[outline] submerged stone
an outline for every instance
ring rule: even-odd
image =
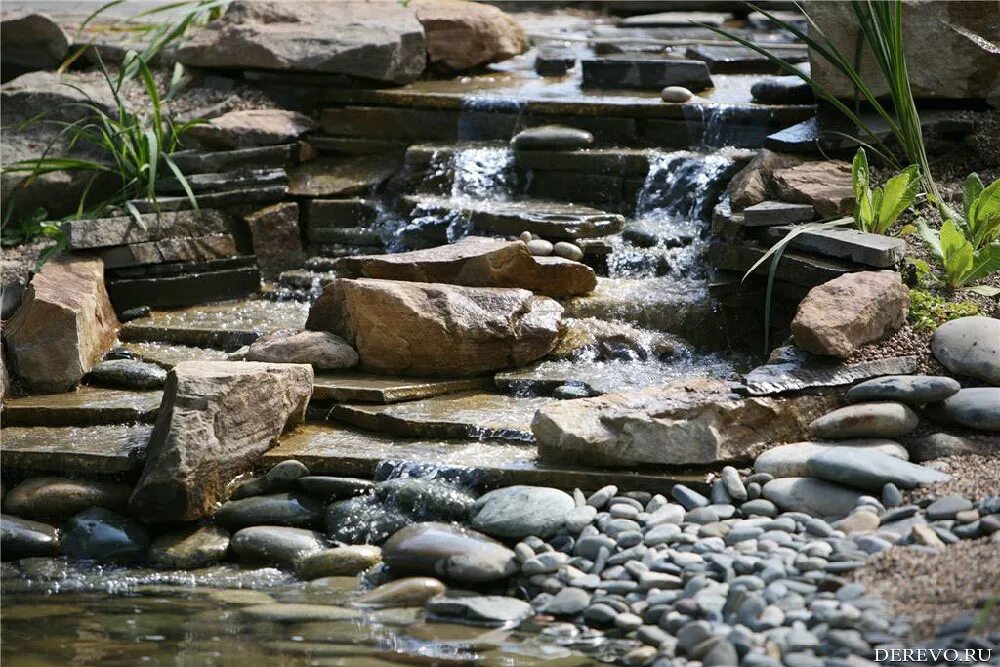
[[[362,606],[384,607],[422,605],[429,600],[445,592],[445,585],[437,579],[429,577],[406,577],[382,585],[363,594],[355,600],[354,604]]]
[[[156,567],[175,569],[193,569],[206,567],[224,560],[229,550],[230,538],[229,532],[222,528],[214,526],[201,526],[168,533],[155,538],[149,548],[148,557],[150,564]]]
[[[428,522],[410,525],[395,533],[383,546],[384,560],[391,570],[402,574],[433,575],[465,584],[487,583],[504,579],[515,573],[517,568],[514,552],[501,544],[475,531],[443,523]]]
[[[103,508],[92,508],[75,516],[66,523],[62,532],[62,553],[72,559],[117,563],[138,563],[144,560],[150,541],[149,533],[142,524]]]
[[[360,613],[349,608],[330,605],[294,603],[269,603],[265,604],[247,606],[240,609],[241,615],[252,620],[285,623],[333,622],[354,620],[360,618]]]
[[[332,576],[354,576],[382,561],[382,552],[379,547],[368,545],[353,545],[320,551],[309,555],[299,562],[296,568],[296,573],[299,578],[308,580]]]

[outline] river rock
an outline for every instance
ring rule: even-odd
[[[557,297],[580,295],[593,291],[597,284],[596,273],[584,264],[559,258],[537,258],[530,250],[530,242],[527,246],[522,242],[474,236],[470,236],[453,243],[427,249],[399,253],[345,257],[337,260],[336,268],[340,276],[459,285],[473,287],[518,287],[548,296]]]
[[[111,359],[100,362],[91,369],[89,376],[89,381],[97,385],[130,389],[145,390],[162,388],[166,381],[167,371],[155,364],[133,359]]]
[[[362,496],[334,502],[327,507],[325,522],[327,533],[333,540],[353,544],[381,544],[396,532],[406,526],[413,523],[414,519],[394,506],[384,504],[373,496]]]
[[[853,440],[842,440],[834,442],[815,442],[809,441],[777,446],[766,451],[755,459],[754,468],[755,473],[766,473],[776,478],[785,477],[810,477],[808,462],[811,457],[834,448],[843,448],[847,450],[844,455],[850,455],[852,451],[861,449],[877,451],[904,461],[908,460],[909,456],[906,448],[892,440],[877,438],[866,438]]]
[[[5,514],[0,516],[0,556],[4,561],[19,560],[24,558],[57,556],[60,549],[60,544],[58,532],[55,527],[41,522],[23,519]]]
[[[808,478],[782,478],[769,481],[763,487],[763,495],[785,512],[803,512],[815,517],[843,517],[850,513],[863,493],[846,487],[823,480]]]
[[[27,72],[38,70],[50,70],[58,68],[67,55],[69,44],[69,39],[61,27],[46,14],[22,11],[6,12],[0,24],[0,60],[2,67],[0,78],[4,82]]]
[[[515,150],[570,150],[586,148],[594,144],[594,136],[588,131],[576,128],[558,125],[545,125],[522,130],[513,137],[511,143]]]
[[[682,86],[666,86],[661,92],[661,100],[668,103],[685,103],[692,99],[695,95],[689,90]]]
[[[302,331],[295,333],[284,331],[278,331],[263,335],[251,344],[246,356],[246,361],[254,361],[280,363],[311,364],[315,370],[334,370],[354,367],[358,362],[358,356],[354,349],[341,338],[329,332],[317,331]]]
[[[190,361],[178,363],[170,372],[158,416],[148,447],[143,473],[130,500],[130,513],[147,521],[194,520],[211,513],[216,503],[225,499],[228,482],[251,468],[259,456],[273,446],[282,432],[301,423],[312,391],[313,372],[309,366],[297,364],[269,364],[253,362],[218,362]]]
[[[381,502],[419,520],[464,521],[476,498],[466,491],[441,480],[415,477],[401,477],[380,482],[375,486],[374,495]]]
[[[7,493],[3,501],[4,511],[17,516],[28,518],[52,518],[57,519],[68,518],[94,506],[119,511],[125,508],[132,488],[126,484],[92,480],[77,480],[62,478],[29,478],[18,484]]]
[[[447,620],[458,620],[490,625],[502,625],[510,623],[517,623],[533,615],[534,611],[529,603],[510,597],[492,595],[487,596],[439,597],[428,601],[426,608],[431,617]]]
[[[936,421],[981,431],[996,432],[1000,431],[1000,387],[979,387],[962,389],[955,394],[938,403],[928,405],[925,411],[928,417]]]
[[[202,123],[194,125],[187,130],[186,134],[206,145],[218,149],[237,149],[268,145],[293,143],[302,135],[318,128],[317,123],[310,118],[298,112],[279,109],[243,109],[229,112]]]
[[[372,481],[363,479],[321,476],[309,476],[300,478],[297,483],[302,490],[324,500],[349,498],[370,492],[375,487]]]
[[[412,4],[418,20],[424,29],[428,62],[455,71],[462,71],[490,63],[506,60],[527,50],[529,45],[527,37],[519,22],[498,8],[483,4],[456,0],[415,0]]]
[[[239,610],[241,615],[253,620],[277,623],[303,624],[308,623],[326,623],[357,620],[360,616],[357,610],[339,606],[326,604],[282,603],[266,603],[243,607]]]
[[[331,331],[341,336],[355,347],[360,357],[360,368],[378,373],[425,376],[469,376],[505,368],[522,366],[548,353],[556,344],[562,307],[555,301],[521,289],[464,287],[434,283],[415,283],[368,279],[338,279],[328,285],[309,311],[307,329]]]
[[[5,348],[12,372],[35,391],[56,393],[70,391],[113,345],[119,324],[105,288],[102,260],[93,256],[75,254],[59,256],[48,261],[29,283],[20,306],[4,327]]]
[[[354,576],[380,562],[382,558],[382,552],[379,547],[370,545],[354,545],[329,549],[311,554],[300,561],[296,569],[297,576],[302,579],[309,580],[330,576]]]
[[[763,104],[814,104],[815,96],[810,85],[801,78],[794,75],[787,76],[768,77],[755,82],[751,88],[751,94],[756,102]]]
[[[422,605],[433,598],[445,592],[445,585],[438,580],[430,577],[406,577],[382,585],[362,595],[355,600],[354,604],[361,606],[385,607]]]
[[[238,528],[255,525],[262,525],[308,527],[320,521],[324,509],[322,503],[308,496],[294,493],[282,493],[270,495],[261,495],[225,502],[215,516],[215,520],[222,525]]]
[[[510,539],[519,539],[532,535],[543,538],[553,535],[561,528],[567,516],[576,507],[573,498],[564,492],[554,488],[525,486],[512,486],[488,492],[479,498],[471,509],[471,526],[491,536]]]
[[[912,405],[919,405],[942,400],[961,390],[961,385],[952,378],[944,376],[918,376],[896,375],[876,378],[855,385],[846,393],[846,401],[853,403],[872,401],[897,401]]]
[[[393,0],[377,0],[370,2],[347,0],[337,3],[336,11],[331,11],[328,4],[315,2],[290,3],[273,0],[242,0],[231,3],[222,19],[209,23],[178,48],[177,58],[184,64],[209,68],[255,69],[340,74],[392,83],[407,83],[417,78],[423,71],[426,59],[424,33],[411,8]]]
[[[909,306],[908,288],[902,283],[900,274],[894,271],[865,271],[845,274],[810,290],[799,306],[792,324],[792,333],[797,346],[811,353],[847,358],[860,346],[895,333],[905,321]]]
[[[834,398],[821,396],[767,397],[740,397],[727,382],[711,379],[684,379],[658,387],[572,400],[555,401],[540,408],[533,419],[532,426],[542,460],[574,462],[586,461],[590,466],[675,465],[709,463],[752,455],[771,442],[793,442],[803,440],[806,432],[805,425],[818,415],[836,404]]]
[[[809,426],[810,433],[815,437],[834,440],[856,438],[892,438],[907,435],[916,429],[919,423],[919,416],[910,408],[902,403],[886,401],[852,405],[835,410],[813,421]]]
[[[143,561],[151,539],[147,530],[142,524],[103,508],[95,507],[82,512],[67,521],[62,530],[62,554],[72,559],[117,563],[139,563]]]
[[[411,524],[395,533],[383,546],[383,559],[392,571],[402,574],[433,575],[464,584],[486,583],[504,579],[515,573],[518,568],[514,552],[503,545],[477,532],[453,525],[433,522]]]
[[[811,476],[870,491],[880,491],[885,484],[892,483],[901,488],[909,489],[921,485],[947,480],[948,476],[937,471],[879,452],[868,449],[833,447],[810,457],[806,465]]]
[[[240,530],[233,535],[230,546],[241,562],[257,564],[270,564],[285,567],[293,567],[302,559],[314,553],[328,548],[328,542],[324,534],[306,529],[280,526],[252,526]]]
[[[553,251],[556,256],[569,260],[577,262],[581,261],[584,255],[582,249],[576,244],[565,241],[559,241],[553,245]]]
[[[932,350],[937,360],[953,373],[978,379],[995,386],[1000,386],[1000,318],[982,316],[974,316],[960,318],[946,322],[937,328],[932,339]]]
[[[149,548],[148,557],[150,564],[156,567],[175,569],[193,569],[206,567],[224,561],[229,550],[230,540],[230,533],[221,527],[206,525],[167,533],[154,539]]]

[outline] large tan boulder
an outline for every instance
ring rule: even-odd
[[[915,98],[975,98],[1000,97],[1000,56],[994,46],[1000,42],[1000,4],[992,0],[907,0],[903,10],[903,34],[908,76]],[[828,38],[853,62],[859,30],[852,3],[846,1],[812,0],[806,3],[806,11]],[[839,98],[854,98],[854,88],[850,81],[825,60],[811,52],[811,76]],[[886,95],[888,91],[869,49],[865,46],[862,51],[860,72],[865,83],[877,97]]]
[[[846,358],[862,345],[881,339],[898,331],[906,319],[909,303],[909,293],[899,274],[894,271],[867,271],[846,274],[811,289],[799,306],[791,327],[796,346],[811,353]]]
[[[405,83],[415,80],[423,71],[426,58],[424,32],[411,7],[396,0],[318,0],[298,2],[286,2],[279,0],[238,0],[231,3],[226,13],[220,20],[209,23],[178,49],[178,58],[183,64],[213,68],[258,69],[298,72],[339,74],[391,83]]]
[[[5,326],[6,353],[13,373],[33,391],[57,393],[72,390],[111,347],[116,339],[119,323],[105,288],[102,259],[87,255],[63,255],[50,260],[30,281],[20,306]]]
[[[468,376],[524,365],[547,354],[556,345],[562,308],[556,301],[521,289],[470,287],[433,283],[422,283],[367,279],[338,279],[327,286],[310,311],[306,326],[310,330],[331,331],[353,345],[360,357],[360,368],[377,373],[423,376]]]
[[[692,465],[752,457],[774,442],[790,442],[804,439],[810,421],[836,406],[836,398],[823,396],[767,397],[740,397],[728,383],[712,379],[689,379],[631,392],[552,402],[538,410],[531,425],[542,461],[582,462],[589,466],[626,467],[639,464],[660,465]]]
[[[596,275],[591,268],[581,263],[557,257],[533,257],[522,242],[470,236],[455,243],[428,249],[393,254],[345,257],[337,260],[337,269],[344,277],[361,277],[420,282],[432,282],[479,287],[518,287],[549,296],[558,297],[586,294],[594,289],[597,283]]]
[[[483,65],[508,59],[527,50],[529,43],[526,35],[519,22],[496,7],[464,0],[415,0],[412,5],[425,32],[428,61],[433,64],[440,64],[450,69],[460,71]]]
[[[147,522],[196,520],[212,513],[216,505],[226,499],[226,486],[237,476],[251,470],[258,458],[276,443],[280,434],[302,423],[312,390],[313,370],[309,365],[244,362],[215,362],[192,361],[178,363],[169,373],[159,413],[149,442],[144,470],[129,501],[130,514]]]

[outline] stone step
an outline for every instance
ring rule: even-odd
[[[310,199],[303,204],[303,215],[307,231],[311,235],[316,230],[332,228],[353,228],[370,226],[378,219],[378,209],[375,202],[364,198],[347,198],[345,199]]]
[[[442,379],[438,378],[412,378],[385,376],[361,372],[345,371],[336,373],[320,373],[315,376],[312,396],[314,400],[331,400],[339,402],[359,402],[385,404],[397,403],[422,399],[449,394],[489,389],[494,385],[491,377]]]
[[[256,266],[250,267],[191,273],[169,276],[155,276],[143,278],[109,280],[106,285],[112,302],[118,312],[142,306],[157,308],[175,308],[247,297],[258,292],[261,286],[261,271]]]
[[[61,229],[66,237],[67,248],[73,250],[94,249],[154,241],[171,238],[179,238],[211,234],[232,232],[237,221],[234,215],[209,208],[203,208],[198,211],[166,212],[157,215],[150,213],[141,215],[141,225],[130,214],[104,218],[72,220],[63,223]]]
[[[776,349],[767,363],[753,369],[744,376],[742,392],[748,395],[761,396],[821,387],[842,386],[885,375],[903,375],[918,372],[918,357],[912,355],[908,356],[890,357],[853,363],[844,363],[832,358],[815,356],[789,346]]]
[[[776,279],[807,287],[812,287],[826,282],[846,273],[861,269],[858,265],[793,251],[787,251],[782,254],[775,275]],[[715,241],[709,247],[708,256],[709,262],[718,269],[743,273],[750,269],[765,253],[766,249],[760,247]],[[755,270],[755,274],[766,277],[769,271],[770,259],[762,264]]]
[[[105,269],[112,269],[144,265],[178,262],[197,262],[238,256],[240,253],[233,235],[221,233],[200,236],[173,238],[119,246],[103,250],[99,253],[104,263]]]
[[[338,137],[316,136],[309,136],[306,142],[316,150],[322,153],[332,153],[352,155],[359,155],[402,151],[406,149],[408,142],[388,140],[351,137]]]
[[[610,54],[602,58],[581,60],[582,74],[582,87],[587,88],[613,89],[617,88],[659,91],[668,86],[682,86],[694,92],[698,92],[714,86],[707,64],[698,60],[684,60],[670,59],[658,54],[634,53]]]
[[[198,194],[195,198],[200,209],[228,209],[232,208],[249,209],[257,208],[283,200],[290,189],[286,184],[270,186],[238,189]],[[130,200],[141,214],[154,214],[158,212],[184,212],[194,210],[190,200],[186,195],[158,197],[155,202],[147,199]]]
[[[747,207],[742,211],[744,227],[769,227],[786,225],[794,223],[805,222],[812,220],[815,214],[814,206],[807,204],[799,204],[780,201],[766,201]]]
[[[171,154],[171,158],[184,175],[223,172],[238,169],[248,170],[263,169],[285,168],[298,161],[300,150],[299,144],[285,144],[219,151],[185,150]]]
[[[903,239],[889,236],[863,232],[847,226],[840,228],[829,228],[800,233],[790,242],[790,246],[824,256],[879,268],[891,268],[903,260],[906,250],[906,243]],[[780,240],[791,231],[792,227],[783,226],[767,229],[764,236],[773,241]]]
[[[751,49],[738,45],[696,45],[687,47],[685,54],[687,58],[705,62],[712,74],[778,74],[785,73],[784,69],[774,64],[771,60]],[[802,45],[790,45],[784,46],[775,44],[768,47],[769,52],[792,64],[807,62],[810,54]]]
[[[145,452],[152,430],[152,425],[111,425],[52,427],[48,426],[22,427],[11,426],[0,429],[0,465],[7,474],[18,474],[27,477],[43,475],[97,476],[126,475],[138,473],[144,464]]]
[[[3,414],[4,426],[82,426],[144,422],[152,422],[158,412],[162,395],[161,391],[138,392],[87,386],[82,386],[77,391],[60,394],[47,394],[12,398],[6,404]]]
[[[649,168],[650,152],[646,149],[623,147],[599,147],[573,150],[519,150],[512,153],[517,167],[523,170],[554,171],[625,176],[644,178]],[[458,153],[469,148],[506,148],[510,142],[450,143],[433,143],[413,144],[406,149],[405,164],[411,169],[419,172],[448,161]]]
[[[289,170],[289,194],[298,197],[347,197],[357,195],[368,195],[394,175],[403,162],[397,153],[364,155],[345,159],[322,157],[302,164]]]
[[[264,169],[241,169],[236,171],[205,173],[185,175],[185,180],[188,187],[196,195],[250,189],[256,189],[288,185],[288,175],[283,167]],[[162,193],[168,195],[185,195],[186,191],[180,181],[174,177],[157,180],[156,186],[157,194]]]
[[[204,305],[169,311],[155,310],[145,317],[130,321],[123,325],[119,333],[120,340],[130,342],[163,342],[205,348],[215,348],[233,350],[249,344],[265,333],[281,329],[303,329],[310,305],[292,301],[275,302],[256,299],[249,299]]]
[[[661,475],[620,470],[612,471],[564,465],[546,465],[538,462],[534,446],[506,441],[476,440],[408,440],[371,433],[333,424],[307,424],[294,433],[281,439],[280,444],[263,455],[260,463],[268,469],[285,460],[296,459],[309,467],[311,474],[350,477],[373,478],[379,465],[386,462],[479,470],[484,474],[486,486],[535,485],[561,488],[568,491],[577,488],[590,492],[609,484],[615,484],[622,491],[638,490],[669,495],[670,490],[677,482],[700,489],[704,475],[675,473]]]
[[[385,405],[338,404],[329,413],[330,419],[373,431],[400,436],[431,438],[488,438],[532,442],[531,421],[536,410],[552,400],[547,398],[529,398],[495,394],[470,392]]]
[[[421,196],[407,196],[402,199],[417,212],[410,215],[459,215],[467,217],[481,232],[506,235],[518,235],[525,230],[550,240],[574,240],[580,238],[604,237],[622,230],[624,226],[623,216],[584,206],[539,200],[527,200],[503,202],[456,200],[439,197]]]

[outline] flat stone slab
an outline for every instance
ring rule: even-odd
[[[59,394],[48,394],[22,397],[9,400],[3,414],[4,426],[85,426],[107,424],[119,424],[154,421],[159,408],[162,395],[161,391],[138,392],[87,386],[83,386],[74,392]]]
[[[349,372],[317,374],[314,379],[312,399],[317,400],[332,400],[340,402],[351,402],[356,401],[386,404],[410,401],[448,394],[488,388],[492,386],[492,377],[443,379],[391,377],[350,371]]]
[[[320,158],[303,164],[290,170],[289,175],[289,194],[297,196],[322,197],[348,196],[369,193],[390,178],[400,166],[401,160],[396,154],[373,154],[346,159],[330,158]]]
[[[863,232],[850,227],[824,229],[799,233],[790,243],[791,247],[813,252],[819,255],[853,262],[879,268],[891,268],[902,260],[906,251],[906,242],[899,238]],[[767,230],[765,234],[768,239],[779,240],[790,231],[789,227],[779,226]]]
[[[918,372],[918,358],[914,355],[878,359],[848,364],[806,353],[789,345],[774,351],[769,362],[748,372],[743,379],[745,393],[759,396],[800,390],[810,388],[839,386],[886,375],[905,375]]]
[[[172,262],[201,261],[239,256],[234,237],[230,234],[221,233],[190,237],[174,238],[124,245],[106,249],[99,253],[106,269]]]
[[[186,361],[226,361],[229,353],[221,350],[168,343],[152,341],[150,342],[127,342],[120,346],[143,360],[157,365],[168,370],[179,363]]]
[[[174,308],[247,297],[259,292],[261,284],[261,273],[255,266],[173,275],[109,280],[106,285],[111,300],[118,312],[142,306],[157,308]]]
[[[83,427],[6,427],[0,431],[0,465],[6,471],[15,471],[28,476],[56,473],[91,476],[115,475],[136,472],[144,465],[145,451],[153,426],[141,425],[103,425]]]
[[[712,74],[721,73],[734,74],[738,73],[751,74],[776,74],[784,71],[767,58],[753,50],[739,45],[696,45],[686,48],[685,55],[688,59],[704,61]],[[791,46],[769,45],[768,50],[787,62],[795,63],[808,61],[808,51],[804,48]]]
[[[187,184],[195,195],[244,189],[250,189],[288,185],[288,176],[284,168],[270,168],[268,169],[242,169],[232,172],[191,174],[185,177]],[[157,192],[178,196],[187,194],[184,187],[177,178],[173,177],[157,181]]]
[[[807,287],[813,287],[827,282],[844,274],[858,269],[858,265],[794,251],[786,251],[782,255],[775,275],[776,279]],[[746,273],[768,250],[760,247],[716,241],[709,246],[708,254],[709,262],[718,269]],[[762,264],[754,271],[754,275],[766,277],[770,267],[770,259]]]
[[[766,201],[747,207],[743,211],[743,223],[745,227],[764,227],[777,226],[809,221],[813,219],[815,212],[813,206],[806,204],[799,204],[777,201]]]
[[[370,430],[401,436],[441,438],[491,438],[531,442],[533,438],[531,431],[531,421],[537,409],[551,402],[550,398],[530,398],[484,393],[465,393],[386,405],[343,404],[334,406],[330,413],[332,419]]]
[[[232,207],[254,207],[279,202],[284,198],[289,189],[287,185],[269,185],[271,186],[243,188],[198,194],[196,200],[200,208],[226,209]],[[148,199],[134,200],[130,201],[142,214],[152,214],[156,211],[165,212],[189,212],[193,209],[190,199],[185,195],[158,197],[155,203]]]
[[[68,248],[75,250],[107,247],[166,239],[229,232],[235,223],[232,216],[224,212],[207,208],[202,208],[198,211],[165,212],[158,214],[148,213],[140,215],[143,225],[139,225],[133,217],[129,215],[85,220],[75,220],[64,222],[61,228],[67,239]]]
[[[262,455],[261,464],[268,469],[284,460],[295,459],[305,464],[313,475],[372,478],[377,468],[384,461],[417,464],[427,464],[445,468],[474,468],[482,473],[487,486],[507,486],[516,484],[550,486],[570,490],[574,488],[595,490],[609,484],[616,484],[622,491],[639,490],[667,494],[676,482],[697,486],[704,476],[679,474],[661,475],[628,471],[612,471],[562,465],[547,465],[537,462],[535,446],[507,441],[477,440],[408,440],[361,431],[335,424],[307,424],[293,434],[283,437],[279,446]]]
[[[682,86],[696,92],[713,87],[708,65],[704,62],[697,60],[683,60],[669,59],[653,54],[631,53],[609,55],[599,59],[586,59],[581,61],[583,76],[581,86],[585,88],[660,90],[668,86]]]
[[[123,326],[118,335],[122,341],[141,342],[158,341],[198,347],[233,349],[249,344],[265,333],[281,329],[301,329],[305,326],[309,305],[292,301],[278,302],[252,299],[226,302],[175,310],[152,311],[149,316],[130,321]]]
[[[197,174],[219,172],[237,169],[249,170],[284,167],[297,160],[299,149],[298,144],[285,144],[281,145],[252,147],[232,150],[213,151],[186,150],[173,153],[171,157],[184,174]]]
[[[619,232],[624,226],[624,218],[620,215],[607,213],[599,209],[567,203],[539,200],[496,202],[457,201],[441,197],[404,197],[422,216],[431,213],[457,213],[468,218],[480,231],[507,235],[515,235],[528,231],[550,240],[570,240],[599,237]]]

